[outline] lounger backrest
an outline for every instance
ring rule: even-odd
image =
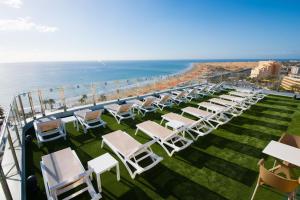
[[[61,120],[59,119],[55,119],[57,120],[53,120],[45,122],[41,122],[37,123],[37,126],[38,130],[42,132],[46,132],[52,130],[57,129],[59,128],[61,124]]]
[[[182,98],[185,94],[185,92],[183,91],[179,93],[176,97],[177,98]]]
[[[121,113],[125,113],[130,111],[132,107],[133,104],[124,104],[120,106],[118,112]]]
[[[85,120],[88,121],[98,119],[100,118],[102,112],[99,110],[95,110],[97,111],[91,111],[86,113],[85,116]]]
[[[170,99],[170,95],[165,95],[161,98],[160,103],[164,104],[168,102],[167,101]]]
[[[190,93],[188,94],[193,94],[191,95],[196,94],[197,89],[195,88],[194,88],[188,92]]]
[[[151,97],[148,97],[148,99],[147,97],[143,103],[143,107],[150,107],[153,103],[155,99]]]

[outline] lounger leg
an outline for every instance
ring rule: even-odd
[[[117,180],[120,181],[120,174],[119,163],[117,163],[116,168]]]
[[[104,140],[102,140],[101,144],[101,148],[103,148],[104,144]]]
[[[97,174],[97,178],[98,192],[100,193],[102,191],[101,186],[101,179],[100,174]]]
[[[160,123],[161,124],[162,124],[164,120],[163,117]]]
[[[76,125],[78,133],[79,131],[79,124],[77,119],[76,121]]]
[[[138,127],[135,132],[135,134],[136,136],[139,130]]]

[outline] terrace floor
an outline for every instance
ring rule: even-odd
[[[103,199],[211,199],[215,200],[222,199],[231,199],[235,200],[250,199],[255,186],[258,174],[257,162],[263,157],[267,160],[266,165],[270,167],[275,159],[263,155],[261,150],[272,140],[278,140],[283,132],[300,135],[300,102],[289,97],[269,96],[252,107],[242,115],[232,120],[227,124],[220,127],[208,135],[200,138],[186,149],[170,157],[165,152],[157,143],[152,146],[153,151],[164,158],[160,164],[132,180],[124,166],[120,160],[121,181],[117,182],[114,170],[101,175]],[[71,123],[67,125],[68,141],[58,140],[45,144],[39,150],[35,140],[26,146],[26,177],[31,174],[35,174],[38,180],[39,191],[34,194],[27,194],[28,199],[46,199],[40,168],[41,156],[68,147],[74,149],[86,168],[87,161],[107,152],[117,158],[107,146],[101,149],[101,135],[120,129],[125,131],[142,143],[146,143],[149,139],[145,134],[141,133],[134,135],[136,124],[146,120],[153,120],[160,123],[162,113],[174,112],[181,113],[180,108],[193,105],[206,99],[201,99],[156,113],[147,115],[143,118],[137,117],[135,121],[129,119],[124,121],[119,125],[112,116],[106,113],[102,118],[108,123],[108,127],[91,130],[85,136],[82,129],[78,133]],[[286,199],[285,195],[266,187],[260,187],[257,192],[256,199]],[[87,199],[84,194],[75,199]],[[34,131],[30,130],[30,134],[34,135]],[[93,183],[96,189],[95,178]]]

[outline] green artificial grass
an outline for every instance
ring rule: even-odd
[[[160,164],[132,180],[121,160],[120,165],[121,179],[119,183],[116,179],[116,175],[114,169],[101,175],[103,199],[209,199],[213,200],[224,199],[240,200],[250,198],[256,184],[258,173],[257,161],[265,157],[267,166],[271,166],[274,159],[262,154],[263,148],[272,140],[278,140],[283,132],[287,132],[300,135],[300,102],[291,98],[275,96],[269,96],[252,107],[242,115],[233,119],[228,123],[220,127],[208,135],[201,137],[186,149],[169,157],[157,143],[152,146],[153,151],[164,159]],[[142,118],[138,116],[135,120],[128,119],[118,124],[112,116],[107,113],[103,116],[103,120],[107,122],[107,127],[91,130],[85,135],[81,129],[78,133],[71,123],[67,125],[67,132],[68,136],[66,142],[62,139],[46,143],[39,149],[35,140],[26,146],[26,177],[32,174],[37,176],[39,190],[35,194],[27,193],[28,199],[46,199],[40,167],[41,156],[70,146],[77,154],[85,167],[88,161],[107,152],[118,159],[116,155],[106,146],[101,150],[101,136],[119,129],[125,131],[142,143],[149,141],[149,137],[142,133],[134,135],[136,124],[146,120],[160,122],[162,114],[170,112],[181,113],[180,109],[187,106],[194,106],[202,100],[192,102],[154,113],[149,114]],[[285,199],[286,196],[268,187],[263,186],[258,189],[256,199]],[[88,195],[82,194],[75,199],[86,199]],[[34,131],[30,129],[30,134],[34,135]],[[95,178],[93,182],[96,190]]]

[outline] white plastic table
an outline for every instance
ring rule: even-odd
[[[69,117],[61,118],[61,120],[63,124],[64,131],[66,134],[66,127],[65,127],[67,123],[72,122],[73,122],[74,128],[76,124],[74,123],[77,121],[76,117],[72,116]]]
[[[278,142],[274,141],[271,141],[265,148],[263,151],[263,153],[264,153],[271,156],[281,160],[286,161],[299,167],[300,167],[300,149]]]
[[[116,167],[117,180],[119,181],[120,179],[120,175],[119,164],[117,160],[112,157],[109,153],[106,153],[92,160],[88,161],[88,168],[93,170],[93,171],[96,175],[97,180],[98,190],[100,193],[102,191],[101,186],[101,181],[100,174],[104,173],[104,172],[108,171],[114,167]],[[92,173],[91,175],[91,180],[92,178]]]

